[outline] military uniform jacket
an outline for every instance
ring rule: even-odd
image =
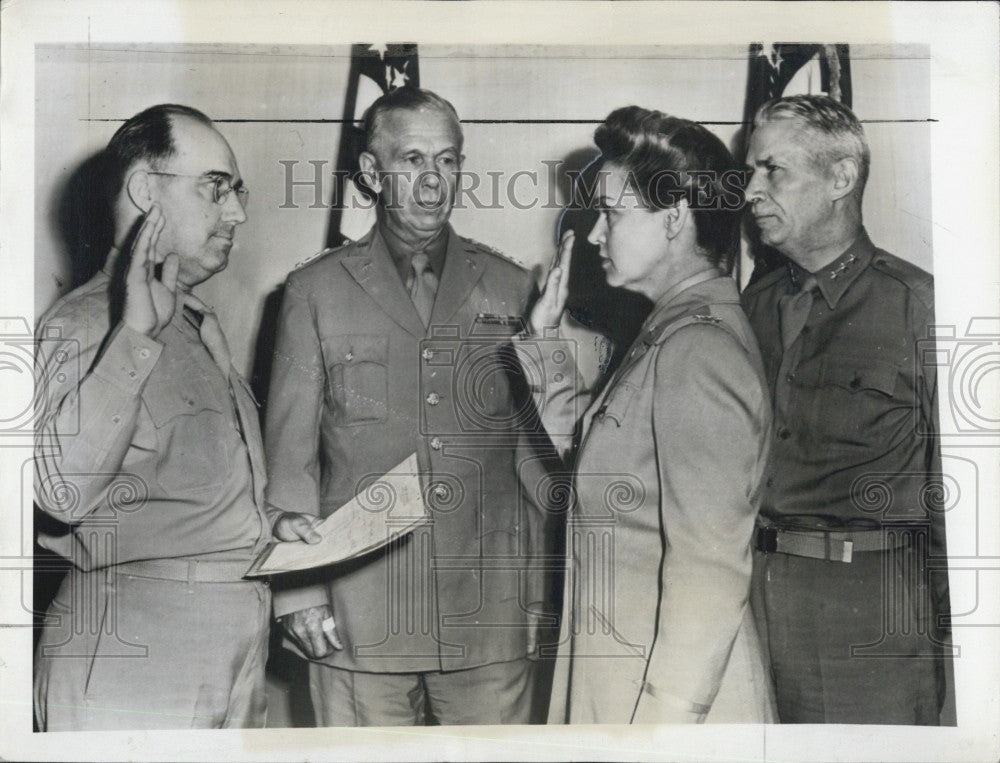
[[[416,451],[432,524],[363,559],[275,581],[275,611],[278,616],[313,606],[331,603],[344,648],[322,661],[341,668],[377,672],[460,669],[525,657],[527,644],[525,586],[532,511],[521,502],[515,461],[519,416],[508,373],[512,364],[502,358],[518,325],[493,325],[480,315],[521,316],[534,284],[531,275],[487,248],[451,232],[429,328],[423,325],[376,228],[362,239],[323,254],[288,276],[279,322],[266,421],[266,450],[272,479],[267,492],[268,511],[286,510],[328,515]]]
[[[770,694],[748,604],[751,567],[750,541],[757,509],[758,485],[765,467],[771,415],[757,346],[740,306],[734,280],[707,273],[685,281],[659,301],[613,379],[583,413],[574,477],[576,503],[568,520],[568,568],[562,630],[549,719],[556,723],[612,723],[684,721],[709,720],[759,722],[770,720]],[[580,416],[572,367],[549,361],[544,381],[531,378],[548,432],[566,433],[567,419]],[[546,360],[571,354],[547,352]]]

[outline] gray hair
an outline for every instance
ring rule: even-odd
[[[824,95],[793,95],[768,101],[759,108],[754,119],[754,126],[758,127],[767,122],[783,120],[795,120],[805,128],[820,136],[822,144],[813,160],[827,170],[834,162],[844,158],[851,158],[857,163],[858,171],[857,195],[860,200],[868,178],[870,163],[870,149],[861,124],[851,109],[840,102]]]
[[[432,91],[413,87],[402,87],[385,94],[377,99],[365,112],[363,122],[367,150],[374,153],[374,148],[380,135],[385,117],[390,112],[400,110],[416,111],[422,108],[429,108],[437,110],[452,121],[459,140],[459,149],[461,149],[463,136],[459,118],[452,104]]]

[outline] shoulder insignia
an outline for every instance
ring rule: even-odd
[[[479,241],[454,233],[461,241],[467,253],[485,253],[495,255],[506,259],[502,253],[495,249]]]
[[[705,323],[715,325],[719,325],[723,322],[721,318],[708,314],[695,314],[690,317],[696,322]]]
[[[328,247],[318,252],[295,264],[293,270],[297,270],[307,265],[324,256],[335,252],[355,242],[348,238],[344,238],[341,244],[336,247]]]
[[[325,255],[334,251],[334,248],[327,248],[310,256],[305,259],[300,261],[295,264],[293,269],[297,270]]]
[[[490,255],[519,270],[525,272],[530,273],[531,268],[523,263],[517,261],[506,255],[501,251],[490,246],[472,239],[460,236],[467,254],[483,254]]]

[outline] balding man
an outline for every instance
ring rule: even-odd
[[[247,192],[229,144],[202,112],[183,106],[159,104],[127,120],[113,136],[106,151],[116,241],[101,272],[56,303],[39,323],[39,424],[35,453],[37,506],[60,522],[62,531],[40,532],[39,543],[73,563],[49,610],[35,659],[35,717],[40,731],[263,726],[265,706],[264,677],[271,596],[266,584],[242,579],[254,555],[271,536],[271,520],[263,511],[264,463],[256,407],[246,382],[235,369],[217,317],[191,290],[227,267],[236,227],[244,221]],[[306,518],[276,514],[275,534],[284,539],[318,539]]]
[[[294,580],[276,581],[275,611],[300,652],[310,660],[310,685],[317,725],[414,725],[431,716],[442,724],[527,723],[530,709],[531,664],[528,659],[529,585],[539,574],[526,569],[528,533],[519,505],[515,455],[519,414],[502,353],[518,325],[494,319],[521,316],[534,283],[529,274],[485,246],[458,235],[449,225],[462,159],[462,131],[453,106],[430,91],[404,88],[379,98],[366,114],[367,151],[360,158],[366,183],[379,194],[377,223],[363,239],[329,251],[288,276],[280,318],[266,421],[266,447],[272,474],[266,497],[272,510],[300,511],[326,517],[381,475],[415,452],[432,523],[383,551]]]
[[[773,396],[775,438],[757,531],[754,579],[755,609],[772,662],[780,721],[814,723],[938,724],[943,694],[943,633],[948,603],[943,510],[934,498],[941,495],[940,456],[936,438],[935,377],[915,355],[934,320],[932,276],[913,265],[874,246],[862,226],[862,197],[869,167],[869,148],[860,123],[850,109],[826,96],[793,96],[766,103],[756,115],[747,161],[752,174],[745,194],[763,241],[791,260],[744,291],[743,301],[760,344]]]

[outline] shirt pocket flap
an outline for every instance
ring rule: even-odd
[[[863,360],[841,357],[830,357],[824,362],[821,375],[823,384],[837,386],[854,393],[863,390],[876,391],[888,396],[894,396],[900,373],[899,366],[888,362],[875,360]]]
[[[194,415],[207,410],[222,414],[223,407],[210,385],[200,380],[148,381],[143,394],[143,400],[152,421],[158,429],[179,416]]]
[[[386,365],[388,360],[388,337],[381,335],[338,335],[325,338],[322,343],[325,360],[328,366],[339,365],[351,366],[369,362]]]
[[[385,422],[388,415],[388,370],[389,338],[382,335],[335,335],[323,339],[322,346],[327,373],[330,408],[333,423],[338,426],[351,426]]]
[[[629,407],[638,389],[637,386],[627,381],[619,381],[611,391],[604,402],[595,414],[595,418],[613,420],[618,427],[622,426]]]

